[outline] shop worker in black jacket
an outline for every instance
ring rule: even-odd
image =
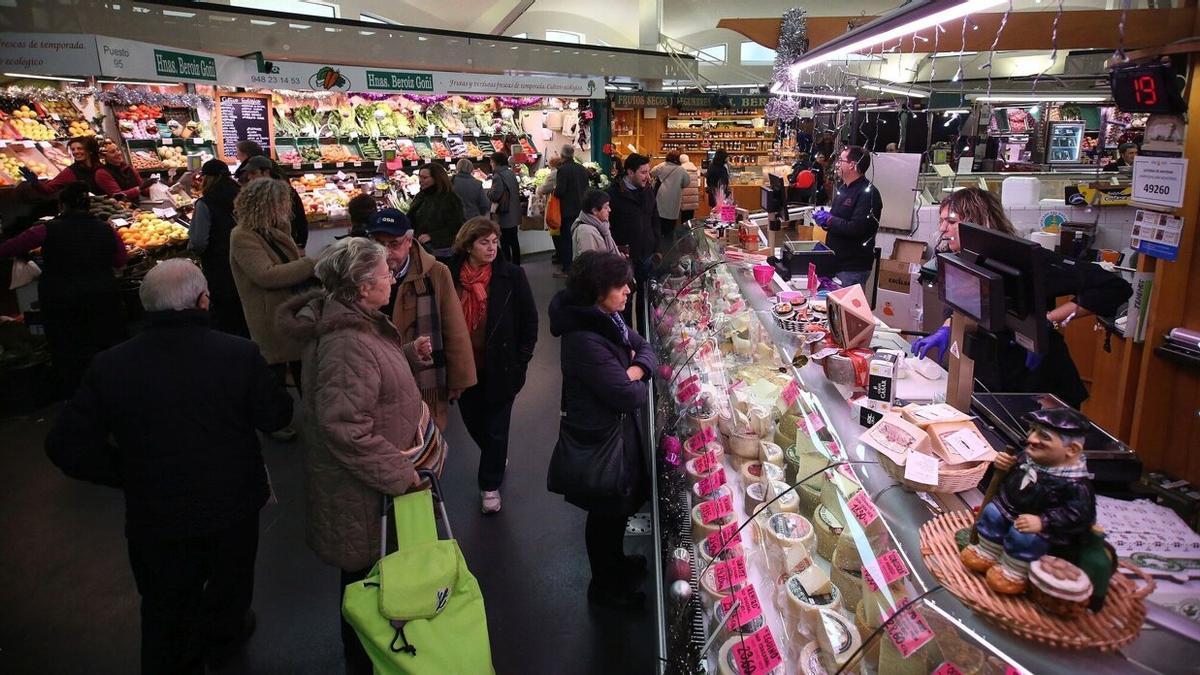
[[[140,292],[150,325],[143,333],[96,356],[75,396],[63,409],[45,442],[49,458],[70,477],[115,487],[125,492],[128,547],[132,570],[142,602],[142,673],[198,674],[229,661],[254,630],[252,596],[260,510],[268,498],[269,489],[257,432],[269,433],[286,427],[292,416],[292,399],[277,383],[254,342],[207,327],[208,294],[204,275],[190,260],[164,261],[147,273]]]
[[[866,283],[874,263],[875,240],[883,204],[879,192],[864,176],[870,165],[870,154],[860,146],[848,146],[842,150],[837,161],[836,171],[842,182],[842,187],[834,194],[829,211],[819,210],[813,216],[818,225],[827,231],[826,243],[834,252],[838,279],[843,287]]]

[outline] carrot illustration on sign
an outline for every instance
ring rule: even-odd
[[[320,68],[310,79],[309,82],[310,87],[317,89],[330,90],[339,89],[343,90],[349,88],[350,84],[349,80],[340,71],[328,66]]]

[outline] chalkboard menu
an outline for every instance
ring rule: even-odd
[[[217,133],[219,148],[222,157],[229,160],[235,159],[237,144],[242,141],[252,141],[259,144],[265,150],[269,149],[272,138],[272,123],[269,97],[264,95],[246,94],[227,94],[218,96],[218,116]]]

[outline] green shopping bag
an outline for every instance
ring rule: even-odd
[[[374,666],[375,675],[490,675],[494,673],[482,594],[477,580],[468,570],[457,542],[453,539],[438,540],[433,511],[433,499],[431,490],[422,490],[394,498],[393,503],[398,550],[382,558],[374,567],[368,577],[345,588],[341,612],[354,628]]]

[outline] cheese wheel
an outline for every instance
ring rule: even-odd
[[[810,552],[815,546],[815,535],[812,523],[806,518],[798,514],[787,512],[780,512],[770,516],[763,531],[767,542],[776,550],[781,550],[801,546]]]
[[[698,541],[702,540],[720,528],[733,522],[736,520],[733,514],[731,513],[716,519],[711,523],[704,523],[701,514],[701,505],[698,504],[692,508],[692,533],[693,541]]]
[[[732,649],[743,639],[739,634],[729,638],[723,643],[718,652],[718,667],[720,675],[742,675],[742,674],[736,662],[736,652]],[[768,672],[760,675],[782,675],[784,672],[782,665]]]
[[[696,501],[700,501],[719,498],[725,495],[729,495],[732,496],[732,491],[728,484],[719,486],[716,490],[707,495],[701,495],[699,492],[700,483],[696,482],[692,488]]]
[[[705,416],[700,416],[689,414],[688,417],[698,432],[705,428],[712,427],[716,432],[717,428],[717,416],[715,412]]]
[[[772,483],[776,494],[781,496],[771,504],[770,508],[773,513],[785,512],[792,513],[799,513],[799,499],[795,490],[790,490],[791,486],[781,481]]]
[[[718,604],[713,606],[710,611],[711,622],[710,625],[717,627],[718,635],[718,639],[723,639],[729,637],[735,637],[739,635],[747,635],[756,631],[765,625],[765,620],[762,614],[743,625],[731,630],[725,621],[720,621],[725,615]]]
[[[823,652],[833,665],[840,668],[846,664],[854,653],[858,651],[862,644],[861,636],[851,621],[843,617],[840,613],[823,608],[819,610],[821,622],[817,630],[817,640]]]
[[[687,459],[693,459],[711,451],[715,451],[720,459],[725,454],[723,445],[718,441],[713,441],[698,448],[694,451],[689,450],[685,444],[684,452]]]
[[[841,522],[823,506],[817,506],[811,521],[816,529],[817,553],[829,561],[836,546],[836,539],[841,536],[843,528]]]
[[[772,481],[781,482],[784,480],[784,471],[779,467],[774,464],[769,463],[765,463],[760,460],[754,460],[748,462],[741,468],[740,473],[744,482],[748,484],[755,482],[761,482],[764,472]]]
[[[830,560],[834,568],[856,572],[860,571],[862,567],[862,562],[858,547],[855,538],[851,536],[837,538],[833,553]]]
[[[760,438],[755,435],[735,431],[730,437],[730,450],[731,454],[744,458],[754,460],[758,460],[758,454]]]
[[[803,513],[812,513],[817,507],[821,505],[821,492],[808,483],[804,483],[799,485],[795,492],[798,498],[798,512]]]
[[[685,462],[685,471],[693,483],[694,483],[713,474],[722,467],[721,463],[717,462],[705,472],[701,472],[697,471],[695,466],[696,460],[692,459]]]
[[[829,577],[816,565],[812,565],[801,573],[791,575],[785,583],[786,606],[791,619],[798,623],[803,633],[810,636],[815,636],[820,627],[820,609],[829,609],[840,611],[843,607],[843,597],[838,587],[829,583]],[[809,588],[821,586],[827,587],[827,592],[819,593]]]
[[[866,647],[863,658],[873,671],[877,671],[880,652],[880,644],[881,640],[872,640]],[[869,626],[866,621],[864,608],[865,604],[860,602],[855,612],[855,626],[861,635],[869,635],[879,626],[873,627]]]
[[[744,487],[745,510],[749,515],[757,514],[762,507],[766,491],[764,484],[760,482],[749,482]]]
[[[859,603],[863,595],[863,583],[861,570],[847,570],[833,566],[830,575],[833,583],[843,591],[843,597],[847,607],[854,607]],[[839,540],[852,538],[847,535],[839,538]]]
[[[710,609],[718,603],[729,594],[729,590],[719,592],[716,588],[716,583],[715,574],[713,569],[710,565],[699,578],[702,598],[706,607]]]
[[[782,470],[785,462],[782,448],[777,444],[773,442],[762,440],[759,446],[759,459],[763,462],[777,467],[781,469],[778,480],[783,480],[784,474]]]
[[[827,670],[822,662],[822,654],[820,650],[820,645],[816,642],[811,642],[802,649],[799,666],[801,675],[830,675],[830,671]]]
[[[744,556],[745,552],[740,543],[731,543],[720,553],[720,559],[725,560],[740,556]],[[712,561],[714,551],[710,551],[707,539],[701,541],[697,546],[701,558],[705,565]]]

